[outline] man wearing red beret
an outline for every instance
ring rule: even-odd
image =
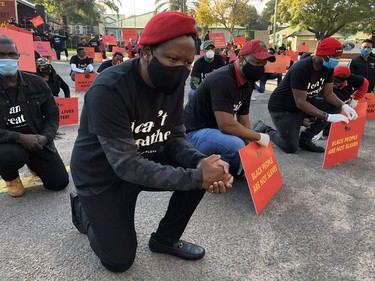
[[[368,87],[369,83],[367,79],[358,75],[352,74],[350,69],[345,66],[338,66],[334,68],[333,86],[333,90],[337,97],[354,109],[357,106],[358,102],[367,92]],[[313,140],[317,140],[321,138],[323,134],[328,135],[330,127],[330,123],[318,135],[314,136]]]
[[[194,27],[195,21],[191,17],[179,12],[166,12],[155,15],[147,24],[140,38],[140,43],[143,47],[141,57],[112,67],[101,74],[92,85],[86,95],[78,135],[73,150],[71,161],[71,171],[78,195],[71,193],[71,202],[73,223],[81,233],[87,234],[92,249],[107,269],[114,272],[126,271],[134,262],[137,245],[137,239],[134,224],[134,214],[138,194],[143,191],[174,191],[169,203],[169,207],[156,232],[151,235],[148,246],[152,251],[174,255],[183,259],[194,260],[202,258],[205,253],[204,248],[180,239],[193,213],[206,191],[214,193],[223,193],[232,186],[233,178],[229,173],[229,165],[220,159],[218,155],[207,157],[192,147],[187,141],[182,119],[184,91],[184,83],[189,74],[195,54],[195,40],[197,33]]]
[[[271,140],[279,147],[287,153],[295,153],[299,147],[314,152],[324,152],[324,148],[316,145],[312,142],[312,138],[331,122],[348,122],[357,118],[357,112],[338,98],[333,91],[333,69],[339,64],[339,59],[343,52],[343,48],[340,42],[333,38],[326,38],[320,42],[314,56],[306,56],[296,63],[291,67],[282,81],[272,93],[269,100],[268,108],[276,130],[259,121],[255,124],[254,129],[256,131],[269,134]],[[305,117],[312,117],[316,117],[316,122],[311,124],[305,131],[300,134],[301,126]],[[342,108],[346,115],[339,114]]]
[[[266,134],[255,132],[250,129],[249,110],[252,91],[252,83],[258,80],[264,73],[264,65],[269,61],[275,61],[275,57],[269,53],[264,42],[257,40],[252,40],[245,43],[243,47],[240,51],[237,59],[232,63],[213,72],[204,79],[188,103],[185,108],[185,125],[188,135],[189,141],[201,152],[207,154],[215,153],[221,155],[222,159],[230,164],[230,172],[234,175],[242,174],[241,163],[238,151],[251,141],[255,141],[261,145],[267,147],[269,142],[269,138]]]

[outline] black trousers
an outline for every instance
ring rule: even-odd
[[[24,149],[22,145],[5,143],[6,144],[0,144],[0,176],[6,181],[11,181],[15,179],[19,176],[18,170],[26,164],[31,170],[35,172],[42,181],[45,188],[52,190],[62,190],[69,184],[69,177],[64,164],[58,152],[52,152],[45,148],[39,151],[31,152]]]
[[[135,184],[124,181],[120,181],[97,195],[89,196],[79,196],[80,201],[76,199],[73,207],[87,234],[91,247],[95,253],[100,259],[102,264],[110,271],[119,272],[125,271],[133,264],[135,257],[137,245],[137,240],[134,222],[134,214],[138,195],[142,191],[167,191]],[[205,193],[205,189],[196,189],[189,191],[174,191],[170,199],[168,208],[164,217],[160,222],[154,238],[158,241],[164,244],[171,244],[178,241],[182,235],[192,215]],[[163,150],[153,160],[164,165],[168,164],[175,167],[179,166],[176,162],[169,158]]]
[[[270,114],[276,129],[268,132],[271,141],[287,153],[295,153],[298,149],[299,145],[300,131],[304,118],[311,117],[301,111],[299,112],[270,112]],[[333,106],[327,103],[322,95],[319,95],[315,97],[307,100],[316,107],[321,110],[331,114],[335,114],[340,113],[341,109]],[[305,131],[301,133],[301,137],[312,140],[311,139],[328,125],[329,122],[317,118]]]

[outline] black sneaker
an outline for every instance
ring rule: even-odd
[[[259,120],[254,124],[254,125],[252,130],[260,133],[265,133],[270,132],[268,131],[272,130],[272,128],[266,125],[263,121]]]
[[[311,139],[308,139],[300,138],[299,143],[299,147],[301,148],[312,152],[323,153],[325,152],[325,148],[324,148],[313,143]]]
[[[79,218],[76,214],[75,202],[76,204],[79,202],[79,198],[77,194],[72,192],[71,192],[69,196],[70,196],[71,209],[72,215],[72,221],[74,225],[79,232],[83,234],[87,234],[86,233],[82,224]]]

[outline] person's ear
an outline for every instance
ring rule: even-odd
[[[144,46],[142,51],[143,57],[147,62],[148,64],[149,62],[152,58],[153,54],[152,56],[152,50],[150,46]]]

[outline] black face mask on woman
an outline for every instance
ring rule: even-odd
[[[157,89],[166,94],[169,95],[173,94],[188,77],[190,73],[188,69],[184,66],[167,67],[161,64],[156,57],[153,57],[150,62],[147,69],[150,79],[153,84]]]
[[[265,69],[263,65],[261,66],[255,66],[251,64],[244,59],[246,62],[246,63],[242,68],[242,70],[246,78],[249,82],[255,82],[259,80],[264,73]]]
[[[52,68],[50,66],[46,66],[48,67],[40,68],[40,72],[43,74],[48,75],[50,75],[52,71]]]

